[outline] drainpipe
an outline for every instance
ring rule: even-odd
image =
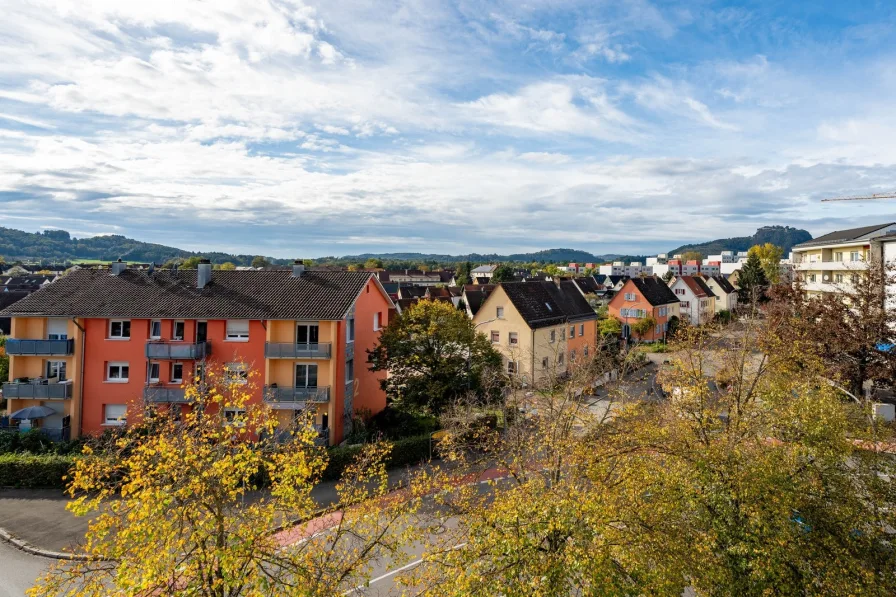
[[[84,376],[85,349],[86,335],[86,331],[78,322],[76,317],[72,317],[71,320],[81,332],[81,337],[80,362],[78,404],[78,437],[81,437],[83,429],[83,398]]]

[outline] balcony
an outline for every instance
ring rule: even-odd
[[[796,271],[861,271],[868,268],[868,262],[864,261],[805,261],[793,264]]]
[[[272,359],[329,359],[331,356],[331,343],[300,344],[292,343],[269,343],[265,344],[265,358]]]
[[[37,340],[15,339],[11,338],[7,339],[5,347],[7,354],[15,356],[66,356],[73,355],[74,351],[74,340],[70,339],[64,340]]]
[[[275,408],[279,405],[284,405],[293,408],[297,407],[302,408],[305,403],[327,403],[330,399],[330,387],[279,387],[265,386],[264,398],[266,402]]]
[[[3,396],[8,399],[30,399],[53,400],[64,400],[72,398],[72,383],[12,382],[2,384]]]
[[[145,353],[147,359],[154,360],[202,360],[211,353],[209,342],[195,343],[170,342],[150,341],[146,343]]]
[[[185,388],[173,387],[170,388],[162,386],[145,386],[143,392],[144,400],[151,403],[187,403],[191,401],[186,396]]]

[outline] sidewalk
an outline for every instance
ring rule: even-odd
[[[0,526],[12,535],[35,547],[52,552],[78,551],[77,547],[85,535],[91,517],[76,517],[65,509],[69,499],[59,490],[0,489]],[[321,483],[312,489],[311,494],[321,508],[329,507],[338,500],[335,481]],[[389,471],[389,484],[394,487],[405,480],[408,470],[403,468]]]

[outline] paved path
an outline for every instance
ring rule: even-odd
[[[34,585],[35,580],[45,571],[49,568],[53,561],[24,553],[3,542],[0,542],[0,597],[24,597],[26,590]]]

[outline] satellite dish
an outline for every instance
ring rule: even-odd
[[[823,277],[824,281],[828,281],[830,280],[830,276],[828,275],[824,275]]]

